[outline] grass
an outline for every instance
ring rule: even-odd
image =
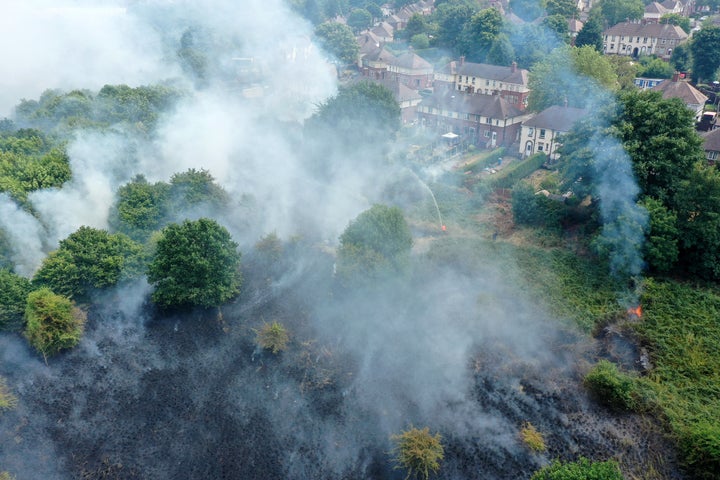
[[[281,324],[276,321],[269,324],[265,322],[260,329],[256,331],[256,343],[262,348],[266,350],[270,350],[273,354],[277,354],[286,349],[290,339],[287,329]]]
[[[530,422],[526,422],[520,430],[520,438],[527,447],[534,452],[542,452],[546,450],[546,444],[543,436]]]
[[[7,386],[5,379],[2,377],[0,377],[0,412],[4,410],[8,410],[14,408],[17,404],[17,399],[11,392]]]
[[[391,440],[395,442],[394,456],[399,468],[406,469],[408,473],[406,478],[414,477],[427,480],[431,473],[437,472],[444,457],[444,450],[441,440],[440,434],[432,435],[429,431],[429,426],[422,429],[412,428],[397,435],[392,435]]]

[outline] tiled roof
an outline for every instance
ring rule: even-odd
[[[657,2],[653,2],[645,6],[645,14],[664,14],[668,11],[664,6]]]
[[[559,132],[568,132],[576,122],[588,114],[588,110],[579,108],[556,106],[551,106],[529,119],[523,122],[523,126],[549,129]]]
[[[372,29],[371,32],[376,35],[380,37],[387,38],[393,38],[394,30],[392,26],[386,22],[382,22],[382,23]]]
[[[704,140],[703,149],[706,151],[716,151],[720,152],[720,129],[716,129],[708,132],[703,132],[701,135]]]
[[[422,98],[418,91],[411,88],[399,81],[390,79],[376,81],[390,90],[398,102],[417,100]]]
[[[382,40],[371,32],[365,32],[357,37],[357,43],[359,44],[360,48],[359,54],[362,56],[372,52],[379,48],[382,43]]]
[[[676,98],[680,98],[686,105],[702,105],[707,101],[708,97],[703,94],[687,82],[676,80],[665,80],[651,89],[652,90],[662,92],[663,99]]]
[[[435,92],[432,96],[426,97],[422,100],[421,105],[443,109],[454,112],[478,115],[495,119],[507,119],[517,117],[524,114],[499,95],[471,95],[454,92],[447,92],[441,93]]]
[[[520,68],[478,63],[466,62],[462,63],[454,61],[447,64],[440,72],[446,74],[454,74],[472,76],[489,79],[511,84],[528,85],[528,71]]]
[[[364,59],[370,61],[382,62],[386,63],[386,64],[395,60],[395,57],[389,51],[384,48],[384,46],[380,46],[371,52],[365,55]]]
[[[392,65],[408,69],[415,70],[432,70],[433,68],[432,64],[431,64],[418,55],[412,52],[407,52],[395,58],[391,63]]]
[[[688,38],[688,34],[686,33],[678,26],[667,24],[662,24],[652,23],[644,24],[629,22],[622,22],[604,31],[603,35],[632,36],[684,40]]]

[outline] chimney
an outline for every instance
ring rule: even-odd
[[[517,71],[517,62],[513,61],[511,64],[511,72],[514,73]]]
[[[463,65],[465,60],[465,56],[463,55],[464,56],[460,56],[460,60],[459,65],[461,66]]]
[[[566,108],[568,108],[568,100],[567,96],[564,97],[563,106]]]
[[[675,72],[672,77],[672,82],[678,82],[680,77],[680,76],[679,72]]]

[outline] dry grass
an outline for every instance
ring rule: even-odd
[[[525,422],[520,431],[520,438],[527,447],[534,452],[542,452],[546,450],[546,444],[543,435],[529,422]]]
[[[7,410],[14,408],[17,404],[17,398],[12,394],[7,386],[5,379],[2,377],[0,377],[0,411]],[[0,480],[2,480],[1,476]]]

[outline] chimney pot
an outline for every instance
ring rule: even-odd
[[[517,62],[513,61],[511,64],[511,72],[514,73],[517,71]]]
[[[465,60],[465,56],[463,55],[464,56],[460,56],[460,66],[462,66],[463,65]]]
[[[678,82],[679,80],[680,75],[679,72],[675,72],[672,77],[672,82]]]

